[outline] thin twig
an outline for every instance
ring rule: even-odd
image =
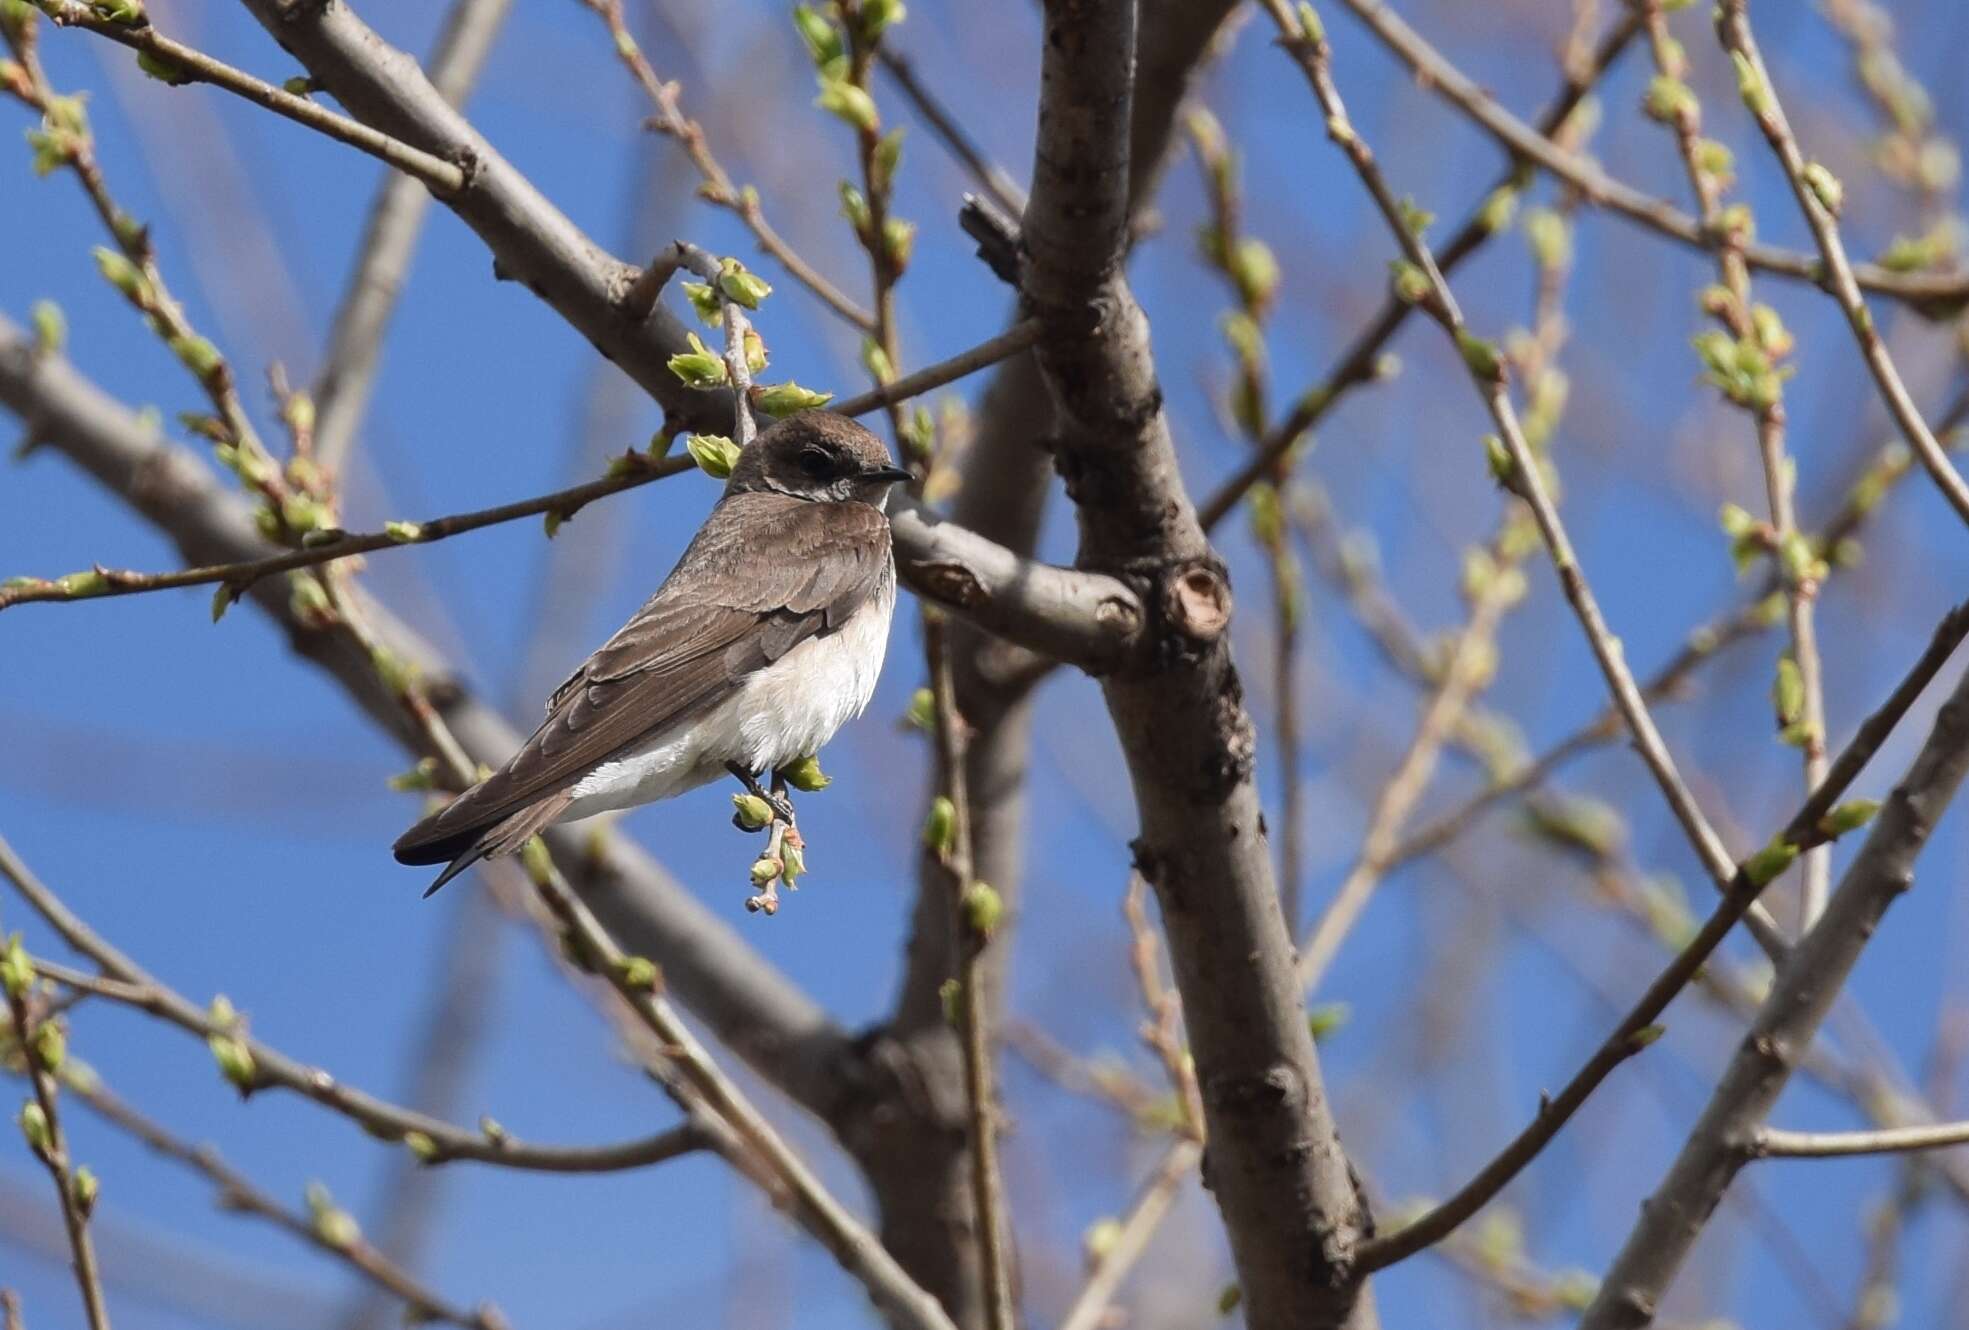
[[[94,1177],[73,1164],[59,1108],[58,1075],[65,1056],[65,1039],[61,1028],[34,1010],[34,975],[17,936],[3,946],[9,951],[5,990],[14,1035],[34,1097],[21,1111],[20,1124],[30,1149],[46,1169],[55,1188],[71,1257],[71,1263],[90,1330],[110,1330],[99,1263],[88,1223],[95,1201]],[[0,854],[6,853],[5,843],[0,841]]]
[[[1026,319],[982,343],[943,361],[894,379],[888,383],[831,404],[827,409],[849,416],[860,416],[926,393],[977,371],[1005,360],[1032,346],[1039,338],[1043,326],[1038,319]]]
[[[1556,1096],[1543,1096],[1534,1120],[1458,1192],[1410,1225],[1370,1241],[1360,1250],[1359,1263],[1365,1272],[1382,1268],[1429,1247],[1473,1216],[1539,1155],[1569,1119],[1615,1068],[1647,1046],[1659,1032],[1653,1023],[1707,961],[1769,881],[1758,881],[1747,868],[1738,868],[1705,925],[1657,977],[1610,1034]],[[1828,839],[1824,819],[1969,632],[1969,602],[1945,615],[1927,648],[1881,707],[1866,719],[1830,769],[1826,780],[1771,842],[1767,853],[1782,861],[1787,848],[1799,852]]]
[[[240,400],[232,367],[210,340],[201,335],[167,285],[147,226],[123,210],[112,194],[96,153],[94,137],[76,99],[57,97],[40,63],[32,24],[4,32],[25,76],[12,91],[43,114],[49,153],[74,174],[115,248],[96,250],[96,265],[199,384],[217,415],[200,429],[215,442],[233,450],[219,453],[247,487],[264,498],[277,530],[288,533],[287,506],[298,488],[271,457]]]
[[[1301,394],[1284,420],[1270,430],[1257,454],[1199,505],[1199,520],[1211,531],[1254,485],[1351,390],[1382,378],[1383,349],[1415,308],[1413,303],[1390,296],[1374,319],[1357,337],[1318,386]],[[1449,240],[1436,253],[1441,272],[1448,274],[1506,227],[1525,184],[1516,156]],[[1639,12],[1627,12],[1617,19],[1596,47],[1588,66],[1568,73],[1567,81],[1538,119],[1540,136],[1558,133],[1642,27]]]
[[[1114,1231],[1109,1235],[1086,1280],[1058,1324],[1058,1330],[1095,1330],[1105,1323],[1106,1313],[1123,1280],[1145,1252],[1149,1240],[1173,1205],[1183,1181],[1202,1158],[1202,1146],[1194,1139],[1180,1138],[1169,1145]]]
[[[454,195],[470,184],[471,171],[268,83],[160,33],[149,25],[137,27],[99,17],[78,0],[53,0],[41,7],[57,25],[81,27],[148,56],[170,71],[171,80],[209,83],[372,156],[424,182],[440,195]]]
[[[359,254],[333,318],[323,365],[311,391],[316,410],[314,445],[316,461],[330,473],[340,474],[366,410],[384,337],[411,263],[431,197],[410,177],[392,172],[382,180],[366,218]],[[438,39],[427,71],[435,89],[456,107],[464,103],[510,10],[511,0],[455,0]]]
[[[1703,305],[1735,341],[1732,357],[1763,362],[1766,373],[1724,380],[1723,394],[1753,419],[1764,476],[1777,566],[1785,592],[1791,647],[1787,663],[1780,663],[1780,723],[1786,740],[1797,742],[1803,754],[1804,789],[1808,794],[1822,779],[1827,765],[1823,684],[1814,607],[1821,580],[1800,535],[1795,510],[1796,466],[1785,450],[1787,421],[1778,362],[1792,354],[1792,339],[1769,307],[1754,305],[1749,268],[1742,255],[1749,227],[1731,223],[1721,204],[1727,176],[1707,163],[1703,151],[1701,102],[1682,81],[1687,66],[1683,46],[1672,37],[1661,0],[1646,0],[1644,10],[1658,78],[1647,104],[1651,116],[1669,123],[1705,228],[1718,239],[1715,252],[1720,286],[1705,294]],[[1830,851],[1822,847],[1803,856],[1797,932],[1802,935],[1822,912],[1830,886]],[[1793,670],[1797,677],[1797,698],[1784,682]]]
[[[1427,787],[1439,755],[1470,700],[1488,680],[1497,622],[1523,592],[1523,577],[1495,574],[1474,598],[1469,619],[1454,640],[1408,747],[1376,798],[1360,854],[1300,949],[1296,979],[1303,990],[1315,989],[1375,889],[1395,861],[1401,827]]]
[[[752,232],[762,248],[840,317],[865,333],[873,328],[874,319],[796,252],[768,223],[753,186],[737,187],[710,150],[701,127],[682,113],[679,84],[659,79],[628,27],[621,0],[580,0],[605,23],[618,56],[658,111],[647,125],[679,143],[703,180],[698,196],[737,215]]]
[[[308,547],[256,560],[153,573],[97,567],[86,573],[53,579],[16,578],[0,584],[0,610],[22,603],[59,602],[125,595],[189,586],[225,584],[239,592],[267,576],[408,544],[424,544],[511,521],[550,513],[565,520],[589,502],[694,469],[688,456],[653,458],[642,452],[625,453],[611,475],[547,494],[481,510],[414,522],[391,523],[384,531],[357,534],[325,530],[315,532]],[[1038,321],[1027,320],[982,344],[872,392],[846,399],[828,409],[855,417],[935,389],[1006,358],[1031,345],[1038,335]]]
[[[1876,327],[1845,250],[1833,212],[1809,178],[1816,174],[1803,156],[1755,42],[1743,0],[1722,0],[1717,11],[1717,32],[1726,50],[1745,67],[1739,71],[1747,105],[1781,164],[1818,245],[1825,274],[1823,284],[1844,311],[1862,355],[1892,416],[1949,504],[1964,521],[1969,523],[1969,487],[1950,461],[1909,394]]]
[[[886,42],[877,49],[878,60],[936,136],[1008,217],[1017,218],[1023,215],[1026,201],[1025,194],[1002,168],[989,158],[917,74],[912,60]]]
[[[1964,675],[1939,708],[1925,742],[1882,806],[1859,852],[1850,863],[1823,916],[1782,965],[1755,1022],[1739,1044],[1670,1168],[1648,1199],[1580,1325],[1582,1330],[1636,1330],[1645,1325],[1737,1173],[1753,1156],[1755,1135],[1788,1083],[1797,1063],[1792,1051],[1809,1046],[1890,906],[1914,885],[1916,860],[1969,770],[1969,675]]]
[[[955,700],[946,620],[941,612],[926,606],[924,617],[925,654],[931,680],[938,791],[950,807],[949,828],[931,848],[942,866],[951,900],[951,954],[955,963],[955,1004],[967,1107],[972,1197],[985,1293],[985,1324],[992,1330],[1013,1330],[1016,1312],[1011,1293],[1009,1240],[1011,1228],[997,1156],[998,1107],[994,1085],[994,1046],[989,1028],[992,1014],[987,1000],[985,953],[1002,921],[1002,904],[994,888],[974,878],[965,752],[967,733]]]
[[[1588,159],[1566,152],[1513,115],[1451,63],[1380,0],[1341,0],[1416,76],[1418,84],[1449,100],[1514,154],[1575,187],[1586,200],[1697,249],[1712,249],[1719,243],[1696,219],[1618,180]],[[1945,309],[1969,299],[1969,273],[1900,273],[1867,263],[1854,269],[1855,279],[1866,289],[1922,307]],[[1816,256],[1752,242],[1743,247],[1744,259],[1754,267],[1781,276],[1820,283],[1821,263]]]
[[[690,1124],[641,1140],[601,1147],[538,1146],[522,1142],[503,1130],[471,1132],[344,1085],[323,1069],[298,1062],[247,1033],[235,1022],[223,1022],[155,979],[90,928],[29,870],[4,840],[0,838],[0,872],[68,944],[103,968],[111,983],[42,961],[49,977],[156,1016],[199,1038],[234,1041],[247,1056],[236,1063],[243,1093],[277,1087],[297,1093],[352,1120],[373,1136],[407,1143],[423,1162],[434,1165],[465,1159],[528,1171],[587,1173],[646,1166],[712,1144],[701,1128]]]
[[[1920,1151],[1969,1144],[1969,1122],[1956,1122],[1871,1130],[1821,1132],[1799,1131],[1765,1127],[1758,1130],[1747,1148],[1753,1158],[1826,1158]]]
[[[157,1153],[181,1163],[210,1182],[216,1188],[221,1209],[261,1217],[349,1267],[369,1283],[401,1301],[407,1314],[417,1321],[441,1321],[469,1330],[505,1330],[510,1322],[490,1303],[468,1308],[450,1302],[428,1288],[363,1237],[343,1227],[317,1222],[314,1217],[289,1209],[224,1162],[214,1147],[186,1142],[115,1095],[97,1081],[71,1086],[73,1093],[100,1116]]]
[[[1526,502],[1535,518],[1564,592],[1640,753],[1712,881],[1721,889],[1734,877],[1734,861],[1700,809],[1673,761],[1626,663],[1621,643],[1609,630],[1548,491],[1539,460],[1525,437],[1509,394],[1505,361],[1497,349],[1470,332],[1431,251],[1384,180],[1371,150],[1352,127],[1330,71],[1331,50],[1321,30],[1307,31],[1283,0],[1263,0],[1281,33],[1281,43],[1306,75],[1326,116],[1327,133],[1347,155],[1399,244],[1408,267],[1398,282],[1453,340],[1498,431],[1500,456],[1492,460],[1501,482]],[[1783,942],[1767,915],[1759,909],[1753,930],[1769,951],[1782,951]]]

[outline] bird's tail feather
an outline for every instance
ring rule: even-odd
[[[427,897],[480,859],[511,854],[562,816],[572,799],[571,791],[561,791],[487,825],[440,831],[441,811],[413,827],[398,840],[393,850],[398,862],[416,866],[445,862],[445,869],[423,894]]]

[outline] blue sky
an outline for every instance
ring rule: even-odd
[[[203,592],[187,591],[0,615],[0,831],[84,916],[193,998],[226,992],[268,1041],[386,1096],[407,1093],[405,1054],[477,883],[420,902],[423,873],[394,866],[386,847],[417,809],[383,784],[404,760],[249,611],[210,625]],[[1503,815],[1449,858],[1394,877],[1319,992],[1355,1013],[1325,1052],[1347,1142],[1390,1196],[1447,1192],[1478,1166],[1595,1044],[1660,956],[1598,907],[1574,868],[1528,853]],[[1703,260],[1613,218],[1581,225],[1565,362],[1574,394],[1557,446],[1567,523],[1629,659],[1645,671],[1738,592],[1714,512],[1725,499],[1762,506],[1748,429],[1701,385],[1689,345]],[[373,162],[208,89],[173,90],[137,76],[127,53],[79,33],[49,33],[43,52],[58,86],[87,90],[106,171],[126,208],[153,223],[164,269],[197,323],[228,351],[263,422],[267,364],[311,376],[377,174]],[[697,1159],[606,1180],[508,1176],[460,1164],[438,1176],[445,1219],[427,1273],[449,1297],[495,1299],[517,1326],[866,1324],[858,1290],[719,1166]],[[477,237],[435,208],[390,343],[348,508],[350,526],[477,508],[586,478],[602,452],[645,442],[659,414],[523,288],[495,282]],[[878,1020],[890,999],[909,903],[924,749],[895,723],[923,670],[907,612],[871,713],[828,751],[835,787],[803,803],[813,881],[774,921],[744,915],[746,845],[721,828],[722,789],[633,815],[625,827],[850,1027]],[[593,237],[627,258],[677,234],[744,258],[780,287],[763,315],[778,377],[854,391],[855,341],[709,207],[669,147],[637,132],[645,110],[589,14],[565,0],[518,3],[470,110],[482,131]],[[655,586],[716,494],[693,474],[589,508],[549,545],[531,522],[372,559],[367,581],[525,723],[541,695]],[[1145,1076],[1118,914],[1132,821],[1119,755],[1087,681],[1060,677],[1041,699],[1026,904],[1015,938],[1013,1009],[1077,1050],[1122,1055]],[[1270,351],[1282,390],[1313,382],[1382,297],[1388,242],[1294,71],[1250,22],[1203,90],[1245,155],[1250,223],[1287,271]],[[1397,340],[1403,374],[1338,409],[1307,464],[1351,525],[1372,533],[1393,590],[1428,632],[1456,622],[1455,567],[1497,513],[1478,445],[1483,414],[1437,332],[1418,323]],[[104,1178],[101,1230],[117,1323],[135,1328],[320,1323],[351,1286],[286,1238],[212,1209],[205,1187],[75,1111],[77,1150]],[[736,178],[754,181],[798,248],[855,293],[866,275],[835,212],[834,181],[853,167],[845,136],[811,115],[804,57],[778,8],[694,5],[646,43]],[[1704,1098],[1732,1040],[1728,1025],[1685,998],[1661,1047],[1620,1074],[1511,1194],[1540,1264],[1602,1269]],[[502,925],[482,1042],[456,1110],[543,1140],[597,1142],[650,1131],[672,1117],[522,927]],[[238,1104],[195,1041],[132,1015],[80,1012],[72,1044],[118,1090],[288,1198],[318,1178],[373,1229],[394,1161],[345,1122],[277,1094]],[[1885,1164],[1764,1164],[1746,1177],[1679,1287],[1678,1314],[1730,1316],[1749,1326],[1833,1324],[1850,1300],[1863,1249],[1858,1216],[1893,1177]],[[75,362],[129,402],[193,409],[193,387],[93,270],[97,228],[69,178],[33,179],[6,103],[0,163],[0,308],[17,321],[42,297],[67,310]],[[1373,794],[1413,730],[1414,698],[1315,579],[1301,677],[1311,902],[1344,876]],[[1031,1311],[1055,1316],[1074,1286],[1080,1231],[1124,1203],[1157,1147],[1010,1060],[1008,1161]],[[1917,475],[1890,500],[1860,570],[1833,581],[1823,612],[1834,745],[1899,675],[1969,572],[1960,526]],[[1204,493],[1241,458],[1214,402],[1230,376],[1215,322],[1225,298],[1192,257],[1203,206],[1194,163],[1180,159],[1135,267],[1191,489]],[[1771,736],[1769,639],[1721,660],[1662,725],[1735,849],[1760,844],[1798,798],[1796,756]],[[1348,106],[1396,184],[1451,224],[1493,179],[1499,156],[1336,11],[1328,17]],[[921,227],[901,302],[907,365],[929,364],[997,332],[1009,302],[953,223],[964,180],[885,87],[883,106],[910,129],[898,206]],[[1840,43],[1810,6],[1759,5],[1754,17],[1801,136],[1848,181],[1852,245],[1865,255],[1914,225],[1913,207],[1865,164],[1873,108],[1853,91]],[[1960,1007],[1962,837],[1949,825],[1862,966],[1853,990],[1902,1067],[1922,1065],[1940,1011]],[[920,2],[899,37],[994,156],[1023,178],[1029,160],[1038,27],[1032,10]],[[1888,425],[1832,305],[1807,287],[1759,282],[1802,340],[1790,403],[1805,515],[1821,519]],[[0,575],[170,565],[166,546],[55,455],[39,453],[0,479]],[[1599,707],[1602,687],[1547,571],[1501,635],[1502,673],[1489,698],[1540,747]],[[1549,92],[1567,5],[1430,2],[1403,12],[1508,104],[1528,115]],[[22,1289],[31,1325],[77,1323],[40,1172],[21,1150],[0,1151],[0,1282]],[[1701,874],[1631,754],[1615,747],[1573,768],[1567,786],[1622,807],[1635,863],[1703,897]],[[1697,13],[1678,21],[1718,131],[1735,146],[1766,239],[1809,243]],[[1156,1307],[1198,1325],[1230,1271],[1207,1203],[1192,1187],[1141,1278]],[[1969,134],[1969,11],[1934,0],[1900,6],[1903,57],[1934,94],[1941,129]],[[1680,202],[1686,193],[1667,136],[1635,112],[1647,71],[1635,51],[1607,84],[1596,154],[1627,179]],[[1946,1199],[1917,1222],[1906,1250],[1908,1323],[1944,1324],[1965,1227]],[[1426,1257],[1376,1281],[1388,1324],[1487,1324],[1470,1284]],[[292,64],[235,5],[156,2],[166,29],[273,79]],[[1527,317],[1530,272],[1518,238],[1493,243],[1455,282],[1475,325],[1497,336]],[[1264,571],[1238,522],[1223,539],[1245,608],[1238,641],[1262,735],[1272,734]],[[1881,307],[1916,399],[1934,411],[1960,376],[1944,335]],[[427,49],[439,4],[364,5],[393,43]],[[1779,1109],[1786,1125],[1854,1125],[1841,1101],[1801,1087]],[[1919,742],[1923,708],[1860,783],[1879,795]],[[854,1180],[809,1122],[773,1108],[851,1196]],[[1056,501],[1045,550],[1070,558],[1071,516]],[[1430,810],[1475,778],[1452,761]],[[1272,792],[1282,758],[1268,742],[1260,766]]]

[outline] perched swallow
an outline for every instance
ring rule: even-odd
[[[406,832],[394,845],[395,858],[405,865],[447,864],[426,895],[481,858],[511,853],[552,824],[672,797],[732,773],[756,790],[758,778],[815,753],[870,701],[884,656],[896,590],[890,527],[884,509],[890,486],[909,477],[878,438],[843,416],[809,411],[783,420],[761,433],[740,455],[718,503],[657,592],[549,698],[546,720],[506,765]]]

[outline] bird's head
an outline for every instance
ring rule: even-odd
[[[848,418],[824,411],[808,411],[783,419],[758,435],[741,453],[727,483],[726,494],[767,490],[816,502],[862,502],[882,508],[890,485],[910,479],[910,472],[895,465],[883,441]]]

